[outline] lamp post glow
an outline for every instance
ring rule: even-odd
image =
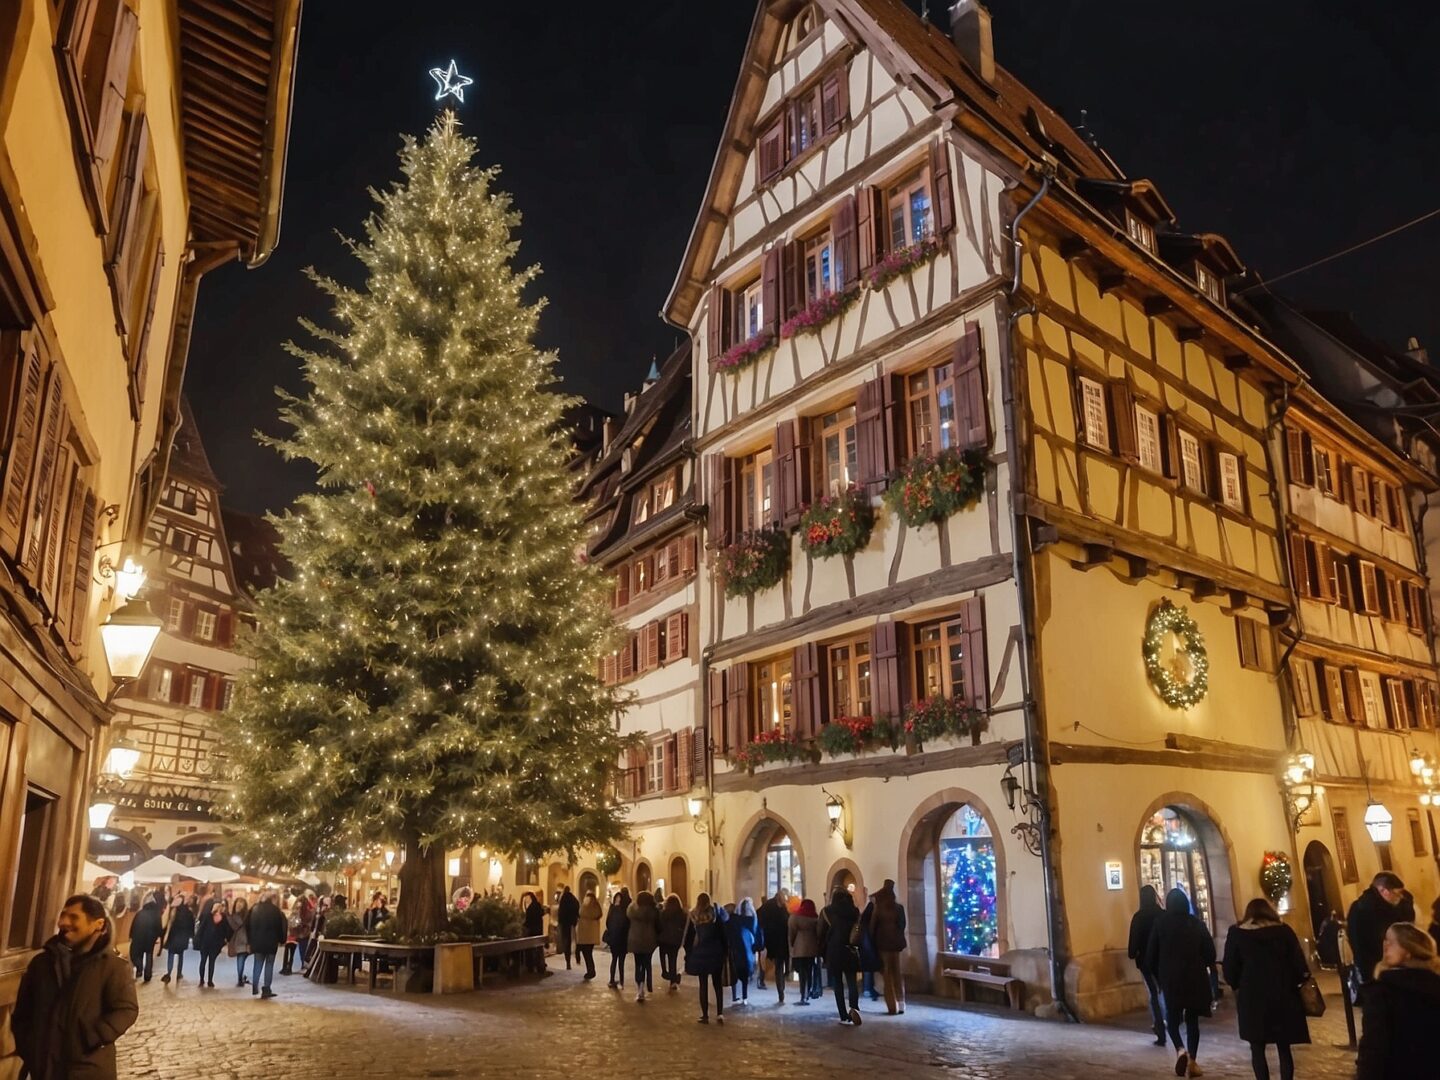
[[[1392,834],[1393,818],[1391,814],[1381,803],[1372,800],[1367,806],[1364,816],[1364,824],[1373,841],[1378,844],[1390,842]]]
[[[127,557],[121,568],[115,571],[115,591],[123,599],[128,601],[134,598],[144,586],[146,579],[146,572],[133,558]]]
[[[125,780],[138,763],[142,753],[140,747],[128,739],[121,737],[114,740],[109,749],[102,771]]]
[[[122,684],[132,682],[141,675],[164,623],[150,609],[147,603],[132,599],[111,613],[100,627],[103,648],[112,678]]]
[[[703,808],[703,803],[701,799],[697,797],[691,797],[688,801],[688,811],[693,820],[698,821],[701,815]]]

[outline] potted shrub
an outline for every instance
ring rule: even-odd
[[[913,527],[939,522],[958,511],[975,505],[983,494],[985,479],[985,458],[980,450],[944,450],[937,454],[914,457],[894,476],[884,495],[885,501],[906,525]]]
[[[875,524],[874,510],[868,499],[858,488],[851,487],[835,495],[824,497],[810,504],[802,516],[799,528],[801,544],[809,554],[818,558],[852,554],[864,548],[868,543]]]
[[[789,567],[790,559],[789,533],[777,526],[747,532],[719,552],[719,572],[724,582],[727,596],[750,595],[771,587],[780,582]]]

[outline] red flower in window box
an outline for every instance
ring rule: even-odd
[[[985,456],[978,450],[945,450],[938,454],[913,458],[902,468],[885,494],[886,501],[906,525],[916,527],[939,521],[978,502],[984,491],[985,473]]]
[[[874,511],[867,497],[857,488],[851,487],[835,495],[824,497],[809,505],[802,516],[799,528],[802,545],[810,555],[820,558],[850,554],[862,549],[868,544],[875,522]]]
[[[718,370],[734,371],[753,363],[775,346],[776,340],[774,331],[766,327],[741,343],[733,345],[718,357],[712,359],[712,366]]]
[[[760,732],[745,746],[734,752],[731,759],[734,765],[752,770],[760,765],[778,761],[793,762],[812,759],[812,755],[805,742],[793,734],[777,728]]]
[[[903,726],[903,732],[921,744],[945,736],[970,736],[973,742],[978,743],[980,734],[988,728],[988,714],[958,697],[938,696],[917,701],[907,710]]]
[[[930,236],[913,245],[893,251],[875,263],[867,273],[867,281],[871,289],[880,290],[892,280],[914,269],[933,258],[944,249],[944,242],[938,237]]]
[[[720,550],[718,559],[719,573],[724,582],[727,596],[750,595],[773,586],[781,581],[790,564],[790,540],[788,531],[780,528],[767,528],[744,533],[734,543]]]
[[[783,323],[780,329],[780,336],[782,340],[817,331],[823,326],[841,314],[859,297],[859,286],[853,286],[842,292],[830,292],[811,302],[806,308]]]

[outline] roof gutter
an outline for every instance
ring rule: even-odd
[[[254,249],[244,260],[248,269],[258,268],[266,262],[278,243],[282,215],[283,195],[298,57],[299,27],[303,0],[277,0],[273,34],[273,54],[269,108],[270,121],[266,124],[262,162],[263,172],[259,195],[262,211],[260,229]]]

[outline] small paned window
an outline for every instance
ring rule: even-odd
[[[1136,447],[1139,464],[1148,470],[1158,473],[1162,471],[1161,431],[1159,415],[1153,409],[1137,404],[1135,408],[1136,438]]]
[[[1079,382],[1084,441],[1088,445],[1108,452],[1111,448],[1104,388],[1099,382],[1085,377],[1080,377]]]
[[[1133,241],[1148,252],[1154,253],[1156,249],[1155,233],[1153,227],[1128,210],[1126,214],[1127,233]]]
[[[832,233],[828,230],[804,242],[804,270],[807,301],[813,302],[836,291],[837,285],[843,276],[836,262],[836,253]]]
[[[1202,494],[1206,493],[1205,478],[1201,446],[1197,437],[1186,431],[1182,430],[1178,432],[1182,467],[1182,480],[1185,486],[1191,490]]]
[[[1219,467],[1220,493],[1222,504],[1234,510],[1241,511],[1245,510],[1245,503],[1241,461],[1237,455],[1222,451],[1217,457]]]
[[[871,666],[870,655],[871,643],[868,638],[859,638],[828,646],[828,664],[830,675],[830,714],[833,719],[870,716],[872,706],[871,689]]]
[[[933,234],[934,228],[931,194],[928,169],[922,169],[887,190],[887,246],[890,251],[898,251],[920,243]]]
[[[744,289],[742,295],[742,325],[746,340],[755,337],[764,328],[763,285],[759,279]]]
[[[846,490],[856,479],[858,465],[855,408],[851,406],[822,416],[820,420],[821,461],[823,488],[827,494],[834,495]]]
[[[744,458],[740,468],[740,478],[742,498],[742,530],[749,531],[761,528],[772,522],[775,493],[775,471],[772,451],[768,449]]]

